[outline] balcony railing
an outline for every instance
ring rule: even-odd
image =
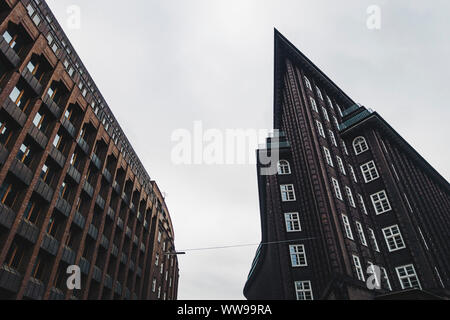
[[[63,119],[61,121],[62,125],[72,138],[74,138],[76,135],[76,129],[74,125],[70,122],[70,120],[65,117],[63,117]]]
[[[113,181],[112,187],[113,185],[113,189],[119,196],[121,192],[121,189],[119,185],[116,181]]]
[[[89,235],[95,240],[97,240],[98,234],[98,230],[92,223],[89,227],[88,231],[88,235]]]
[[[118,247],[114,244],[112,245],[111,254],[116,257],[117,257],[118,253]]]
[[[83,190],[92,198],[94,191],[94,190],[91,184],[86,180],[83,186]]]
[[[36,300],[41,300],[45,290],[45,287],[42,281],[39,280],[32,277],[30,277],[24,292],[24,296],[31,299]]]
[[[25,68],[24,68],[21,74],[22,74],[22,76],[37,95],[41,95],[42,93],[43,87],[42,85],[29,70],[27,67]]]
[[[74,216],[73,223],[79,227],[79,228],[84,229],[86,221],[86,218],[78,211],[76,211]]]
[[[8,229],[10,229],[15,219],[16,215],[16,214],[14,211],[4,204],[0,203],[0,224],[7,228]]]
[[[8,156],[9,152],[1,143],[0,146],[0,165],[3,165],[5,162]]]
[[[21,219],[17,232],[17,234],[18,234],[32,243],[36,243],[39,233],[39,228],[32,223],[26,220]]]
[[[88,154],[89,152],[90,147],[86,141],[81,137],[80,136],[77,140],[77,142],[78,144],[85,154]]]
[[[110,207],[108,207],[107,214],[108,217],[112,220],[114,220],[115,216],[115,214],[114,210]]]
[[[129,204],[129,200],[127,194],[126,196],[125,192],[123,192],[121,197],[124,202],[128,205]]]
[[[63,292],[59,289],[54,287],[52,287],[50,291],[49,301],[50,300],[64,300],[65,297]]]
[[[64,246],[62,255],[61,259],[65,262],[70,265],[73,265],[75,261],[76,255],[74,251],[70,248],[66,246]]]
[[[3,107],[8,114],[22,127],[23,127],[27,119],[27,115],[10,99],[8,98],[3,102]]]
[[[102,275],[102,272],[99,267],[95,265],[93,269],[93,273],[92,277],[96,282],[100,283]]]
[[[100,243],[103,248],[106,249],[107,249],[109,245],[109,241],[107,237],[104,235],[102,235],[101,238],[101,243]]]
[[[52,188],[46,184],[43,180],[39,178],[36,184],[35,190],[42,198],[48,202],[50,202],[53,196],[54,192]]]
[[[81,257],[79,265],[82,273],[87,275],[89,273],[90,263],[88,260],[83,257]]]
[[[44,238],[41,244],[41,248],[49,253],[54,256],[56,256],[58,250],[59,244],[58,240],[57,240],[48,234],[46,234],[45,233]]]
[[[109,183],[113,182],[112,181],[112,176],[109,170],[105,167],[103,171],[103,175],[108,182]]]
[[[13,159],[11,166],[9,170],[17,177],[23,182],[27,185],[30,185],[33,175],[32,171],[23,163],[21,162],[17,159]]]
[[[79,171],[72,165],[70,165],[67,174],[78,184],[79,184],[81,177],[81,175]]]
[[[14,49],[10,47],[10,46],[3,37],[0,37],[0,49],[7,58],[11,64],[15,67],[17,67],[19,64],[21,60],[21,59],[18,54],[14,51]]]
[[[92,153],[91,158],[92,161],[96,168],[99,170],[101,169],[101,161],[98,156],[94,153]]]
[[[64,155],[55,147],[52,144],[49,154],[61,168],[65,166],[64,165],[66,159]]]
[[[57,210],[67,217],[69,216],[71,209],[71,205],[64,199],[60,197],[59,197],[55,206]]]
[[[98,195],[95,203],[103,210],[105,207],[105,201],[103,197],[99,195]]]
[[[31,125],[29,130],[28,132],[31,137],[37,142],[42,149],[45,149],[47,145],[48,141],[48,139],[46,135],[40,130],[36,127],[37,126]]]
[[[4,264],[4,265],[0,267],[0,287],[14,293],[18,292],[22,279],[22,275],[16,270]]]

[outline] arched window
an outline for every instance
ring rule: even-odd
[[[278,174],[283,175],[290,174],[291,172],[289,162],[285,160],[280,160],[278,163]]]
[[[369,148],[365,138],[363,137],[358,137],[354,139],[353,143],[353,147],[356,155],[358,155],[368,150],[369,150]]]

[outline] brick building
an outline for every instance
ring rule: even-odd
[[[41,0],[0,0],[0,299],[177,299],[178,265],[176,256],[165,254],[174,250],[174,233],[168,210],[157,185],[147,173],[89,74],[45,2]],[[67,268],[72,265],[80,266],[81,273],[81,290],[69,290],[66,285]]]
[[[284,37],[275,31],[275,68],[274,127],[280,133],[268,139],[266,149],[279,152],[278,174],[267,176],[258,174],[262,233],[262,243],[258,250],[243,292],[248,299],[357,299],[448,298],[450,285],[450,184],[437,172],[377,113],[356,103],[341,90],[319,69]],[[374,270],[380,270],[380,287],[369,291],[366,282]]]

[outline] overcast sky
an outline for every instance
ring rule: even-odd
[[[277,28],[346,92],[353,99],[377,111],[446,178],[450,177],[449,125],[450,107],[447,99],[450,69],[449,13],[450,2],[445,0],[421,1],[408,0],[380,1],[349,0],[345,1],[291,0],[262,1],[258,0],[93,0],[47,0],[149,173],[167,195],[166,200],[174,225],[177,249],[258,243],[260,239],[260,224],[255,165],[175,165],[171,160],[171,151],[175,144],[170,138],[174,130],[182,128],[192,131],[195,120],[201,121],[205,130],[211,128],[225,129],[246,128],[255,130],[272,128],[273,66],[273,27]],[[256,248],[252,246],[220,250],[196,251],[179,257],[180,267],[179,299],[244,299],[242,292]],[[369,30],[366,25],[368,6],[374,4],[381,8],[381,30]],[[75,4],[81,8],[81,29],[69,29],[67,7]]]

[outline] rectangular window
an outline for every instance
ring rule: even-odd
[[[411,263],[410,265],[401,266],[396,268],[396,270],[402,289],[418,288],[421,289],[421,286],[414,267]]]
[[[355,202],[353,196],[351,189],[347,186],[345,186],[346,193],[348,198],[349,203],[352,207],[356,208]]]
[[[406,247],[404,242],[399,228],[398,225],[394,225],[389,227],[382,229],[388,249],[391,252],[403,249]]]
[[[341,141],[342,146],[344,150],[344,153],[347,155],[349,155],[348,150],[344,141]]]
[[[369,238],[373,247],[374,250],[378,252],[380,252],[379,248],[374,231],[373,229],[369,228],[368,227],[369,233]]]
[[[294,186],[291,184],[287,185],[282,185],[280,186],[281,192],[282,201],[285,202],[294,201],[296,200],[295,195]]]
[[[334,165],[329,149],[325,147],[323,147],[326,160],[328,164],[332,167],[334,167]]]
[[[318,95],[321,100],[323,100],[323,98],[321,90],[316,86],[316,90]]]
[[[307,266],[307,263],[305,249],[304,245],[290,245],[289,248],[290,255],[291,259],[291,263],[292,267],[300,267]]]
[[[365,183],[368,183],[375,180],[379,178],[379,174],[375,165],[374,161],[373,160],[360,166],[363,177],[365,181]]]
[[[297,232],[301,231],[301,226],[299,214],[300,213],[297,212],[293,213],[285,213],[285,217],[286,227],[287,232]]]
[[[339,123],[336,117],[334,115],[333,118],[336,128],[339,129]]]
[[[367,208],[366,208],[364,199],[362,195],[358,193],[357,195],[359,203],[364,214],[368,215],[368,213]]]
[[[316,119],[316,123],[318,130],[318,131],[321,137],[322,136],[324,138],[326,138],[322,123],[317,120]]]
[[[389,277],[388,276],[387,271],[384,267],[380,267],[382,272],[383,276],[386,286],[390,292],[391,290],[392,292],[392,287],[390,283]]]
[[[329,134],[332,144],[337,147],[337,142],[334,134],[332,130],[329,130]]]
[[[365,281],[364,273],[363,271],[359,257],[355,255],[353,255],[353,260],[357,276],[359,280],[364,281]]]
[[[329,123],[330,121],[327,110],[326,111],[325,107],[322,107],[322,111],[324,115],[324,117]]]
[[[327,100],[329,105],[332,110],[334,110],[334,107],[332,102],[330,98],[327,96]]]
[[[313,295],[311,283],[310,281],[296,281],[295,283],[295,287],[297,300],[313,300]]]
[[[304,77],[305,83],[307,88],[310,90],[312,90],[312,88],[311,84],[309,80],[305,75]]]
[[[318,110],[316,102],[314,98],[310,97],[310,101],[311,105],[313,111],[318,112]]]
[[[336,156],[338,164],[338,166],[340,170],[343,175],[346,175],[345,167],[343,162],[341,158],[338,156]]]
[[[383,190],[370,196],[372,201],[373,206],[377,215],[387,212],[391,210],[391,207],[385,191]]]
[[[349,165],[349,169],[353,179],[356,184],[358,182],[353,166]]]
[[[340,189],[339,182],[334,178],[332,178],[332,182],[335,192],[336,197],[340,200],[343,200],[342,194]]]
[[[354,240],[353,234],[352,231],[349,220],[347,215],[342,214],[342,218],[347,238]]]
[[[367,246],[367,243],[363,228],[361,223],[357,221],[356,224],[357,229],[358,233],[361,243],[365,246]]]

